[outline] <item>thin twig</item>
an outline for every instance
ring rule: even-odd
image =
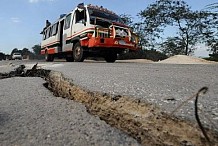
[[[186,100],[181,103],[176,109],[171,112],[171,116],[172,115],[186,103],[190,100],[194,98],[195,96],[195,117],[198,124],[204,136],[209,144],[211,144],[210,140],[203,126],[202,125],[202,124],[199,117],[198,112],[200,109],[198,109],[198,98],[200,94],[204,94],[208,91],[208,87],[202,87],[197,93],[190,97]],[[214,125],[210,119],[211,118],[209,118],[204,115],[211,124]]]
[[[186,103],[190,100],[194,98],[196,95],[195,93],[194,95],[190,97],[186,100],[181,103],[177,108],[176,106],[176,109],[172,111],[170,115],[172,116],[177,110],[178,112],[178,108],[179,110],[184,104],[185,106],[185,102]]]
[[[210,142],[210,140],[204,128],[205,127],[203,127],[198,114],[198,98],[200,94],[200,93],[204,94],[208,91],[208,87],[204,87],[200,89],[196,95],[195,104],[195,116],[198,124],[204,136],[208,142],[209,144]]]

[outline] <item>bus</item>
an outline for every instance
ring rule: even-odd
[[[109,10],[101,6],[85,5],[82,3],[69,13],[60,15],[59,19],[52,24],[46,19],[46,25],[43,29],[41,33],[43,37],[41,44],[41,52],[45,57],[45,61],[53,61],[55,57],[61,58],[65,58],[69,62],[82,62],[88,57],[103,57],[107,62],[112,63],[116,61],[117,55],[127,51],[135,51],[139,50],[138,41],[138,36],[134,33],[130,27],[124,24],[120,16]]]

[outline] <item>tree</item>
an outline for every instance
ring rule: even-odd
[[[20,51],[22,51],[22,55],[29,55],[30,52],[28,48],[22,48],[24,49]]]
[[[21,50],[23,59],[30,59],[31,56],[32,58],[32,55],[33,57],[32,52],[30,52],[28,48],[24,48]]]
[[[41,54],[41,50],[42,50],[40,45],[34,45],[32,48],[35,55],[40,55]]]
[[[20,51],[16,48],[14,48],[11,53],[11,57],[13,54],[13,53],[18,52]]]
[[[121,14],[120,16],[124,23],[130,27],[131,27],[131,28],[135,34],[136,33],[139,37],[139,42],[140,44],[138,45],[142,47],[147,45],[148,47],[148,41],[147,41],[149,36],[148,34],[144,32],[141,26],[142,26],[142,23],[138,22],[134,23],[136,22],[133,22],[131,15],[125,14]]]
[[[209,49],[212,54],[218,56],[218,25],[217,27],[218,23],[218,17],[216,17],[216,21],[214,18],[214,20],[210,20],[211,24],[212,22],[214,27],[211,28],[211,32],[207,37],[206,43],[208,47],[209,45],[210,49]]]
[[[217,10],[218,8],[218,2],[215,3],[211,4],[210,4],[205,7],[208,9]]]
[[[39,59],[44,59],[44,57],[45,56],[41,55],[41,50],[42,50],[41,46],[37,44],[38,45],[34,45],[32,48],[32,49],[34,53],[34,58]]]
[[[5,54],[1,52],[0,53],[0,61],[3,60],[7,59],[6,58]]]
[[[185,52],[183,48],[186,46],[184,46],[185,44],[181,38],[175,37],[168,37],[166,41],[161,44],[161,47],[165,49],[161,49],[165,55],[166,54],[168,56],[178,55],[181,54],[185,54]]]
[[[138,15],[141,19],[141,22],[137,23],[135,27],[140,32],[140,36],[143,41],[141,42],[143,46],[148,47],[154,47],[157,41],[156,39],[160,38],[160,32],[161,34],[164,30],[163,28],[168,22],[166,18],[169,17],[165,14],[167,13],[161,12],[161,7],[159,7],[159,2],[157,1],[156,3],[152,4],[145,9],[146,10],[141,11]],[[161,2],[165,3],[166,1],[166,4],[163,4],[163,6],[170,2],[168,0],[164,1],[164,0]],[[165,8],[167,8],[166,6]]]
[[[139,38],[139,47],[140,45],[142,49],[149,48],[153,48],[155,45],[155,35],[157,35],[153,32],[147,31],[145,29],[146,27],[144,23],[140,22],[136,23],[134,23],[133,28],[134,31],[138,34]]]
[[[133,21],[131,15],[127,14],[121,14],[120,16],[123,22],[127,25],[131,27],[133,26]]]
[[[186,2],[182,1],[174,0],[158,0],[153,4],[148,7],[143,11],[142,10],[139,14],[143,21],[143,26],[144,24],[143,30],[153,35],[154,38],[160,38],[166,27],[168,26],[172,26],[176,28],[177,32],[175,35],[174,39],[172,37],[167,39],[162,46],[167,46],[171,44],[172,46],[172,40],[179,39],[173,44],[183,44],[185,45],[180,45],[180,52],[186,55],[188,55],[194,51],[195,47],[194,46],[198,43],[200,43],[207,39],[208,35],[212,34],[211,33],[210,29],[208,28],[209,22],[208,23],[208,18],[212,14],[205,11],[192,11],[190,7],[188,6]],[[165,48],[168,49],[170,48]]]
[[[210,56],[213,58],[211,59],[218,60],[218,14],[216,13],[218,10],[218,3],[214,3],[209,5],[208,6],[207,4],[206,9],[212,10],[211,11],[215,10],[214,14],[212,11],[211,13],[213,13],[213,14],[209,21],[211,25],[209,26],[211,26],[211,30],[214,32],[212,33],[207,37],[210,39],[207,39],[207,45],[211,48],[209,49],[211,53]]]

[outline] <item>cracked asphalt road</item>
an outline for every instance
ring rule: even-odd
[[[119,63],[91,62],[75,63],[77,62],[70,63],[57,61],[52,63],[44,62],[38,62],[40,67],[50,69],[62,72],[67,77],[73,80],[75,84],[88,90],[101,92],[105,93],[126,95],[153,103],[160,107],[167,112],[171,112],[183,101],[197,92],[201,88],[205,86],[209,87],[209,92],[201,98],[200,96],[199,106],[202,110],[214,123],[218,123],[218,64],[188,64],[184,65],[178,64],[167,64],[145,63],[127,63],[123,62]],[[193,101],[189,101],[184,107],[175,114],[181,117],[195,120],[193,114]],[[26,64],[30,69],[36,62],[31,61],[18,61],[11,64]],[[10,64],[11,61],[0,62],[0,68],[6,64]],[[205,123],[208,123],[204,116],[201,116]]]
[[[206,116],[211,119],[216,127],[218,120],[218,64],[200,65],[201,64],[195,65],[165,64],[145,63],[147,64],[139,63],[116,63],[88,62],[78,63],[56,62],[51,63],[43,62],[39,62],[39,66],[43,68],[50,69],[62,72],[67,77],[73,80],[74,83],[87,90],[96,91],[105,93],[127,95],[134,98],[147,101],[155,104],[168,113],[172,111],[183,101],[197,92],[201,87],[205,86],[209,87],[209,92],[205,95],[200,97],[199,106]],[[195,121],[194,114],[194,105],[193,101],[190,101],[178,111],[176,115],[183,118]],[[34,65],[37,62],[27,62],[24,61],[20,62],[11,62],[14,64],[26,64],[30,67]],[[211,125],[205,117],[201,114],[201,120],[207,125]],[[3,64],[7,64],[10,62],[0,63],[0,72],[2,72],[1,67],[8,68]]]
[[[65,145],[74,145],[76,146],[81,145],[85,146],[94,145],[139,145],[136,140],[117,129],[110,126],[98,118],[89,114],[86,110],[85,106],[79,103],[74,102],[74,101],[56,97],[42,85],[45,81],[40,78],[23,78],[15,77],[17,78],[0,79],[0,146],[18,145],[27,146],[50,145],[54,146]]]
[[[212,120],[214,124],[218,123],[218,64],[200,65],[202,64],[188,64],[186,65],[176,64],[136,63],[112,63],[112,64],[97,62],[92,63],[88,62],[80,63],[63,63],[55,62],[51,65],[48,65],[43,67],[61,72],[69,78],[73,80],[75,84],[92,91],[97,91],[105,93],[126,95],[153,103],[161,108],[168,113],[173,111],[180,103],[197,92],[201,88],[205,86],[209,87],[209,92],[205,95],[201,96],[199,102],[199,106],[204,113],[208,117]],[[194,116],[194,101],[190,101],[177,112],[176,115],[186,119],[195,120]],[[202,121],[210,125],[205,117],[201,116]]]

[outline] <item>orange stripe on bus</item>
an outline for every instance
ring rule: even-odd
[[[53,48],[49,48],[48,50],[47,48],[47,53],[50,54],[55,54],[55,49]]]

